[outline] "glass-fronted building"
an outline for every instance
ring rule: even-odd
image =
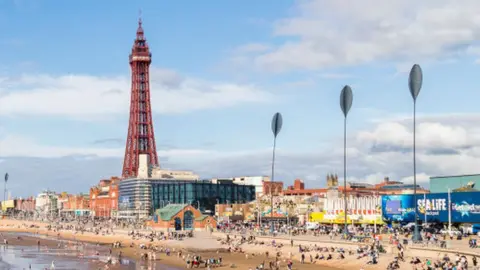
[[[119,182],[118,186],[119,190],[118,201],[118,207],[117,218],[145,218],[150,216],[151,202],[151,188],[150,179],[124,179]]]
[[[229,203],[233,204],[249,202],[255,200],[255,186],[251,185],[241,185],[235,184],[231,181],[220,181],[213,183],[207,180],[197,181],[162,179],[126,179],[119,182],[118,211],[118,218],[146,218],[152,215],[154,211],[163,207],[169,204],[191,204],[202,211],[209,210],[213,213],[215,212],[215,204],[220,203],[220,204]]]
[[[467,187],[472,186],[469,190],[473,191],[479,189],[480,189],[480,174],[475,174],[471,175],[446,176],[430,177],[430,193],[447,193],[449,188],[453,193],[459,189],[464,189]]]
[[[157,181],[151,181],[152,197],[152,206],[153,210],[159,209],[170,203],[181,204],[191,204],[202,211],[210,210],[213,214],[216,204],[223,204],[227,203],[236,204],[246,203],[255,200],[255,185],[241,185],[235,184],[231,181],[220,181],[216,183],[209,181]]]

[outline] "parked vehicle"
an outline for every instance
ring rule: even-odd
[[[462,232],[455,228],[451,228],[453,229],[450,231],[448,229],[444,229],[440,230],[440,233],[443,234],[449,235],[450,233],[455,236],[458,236],[463,234]]]
[[[480,233],[480,224],[465,224],[460,227],[464,234],[477,235]]]
[[[314,222],[306,222],[306,226],[305,224],[307,230],[315,230],[319,229],[320,225],[318,223]]]

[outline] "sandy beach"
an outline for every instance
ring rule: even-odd
[[[90,232],[78,233],[67,231],[54,232],[46,229],[47,223],[12,220],[0,220],[0,232],[30,233],[34,236],[50,237],[50,240],[42,239],[42,245],[54,245],[56,239],[71,240],[106,245],[110,245],[115,242],[121,242],[123,247],[112,250],[112,255],[117,256],[120,251],[125,256],[139,261],[144,250],[138,248],[142,244],[146,246],[152,245],[170,248],[172,252],[170,256],[160,252],[156,259],[158,263],[182,268],[186,267],[184,260],[177,255],[180,250],[183,255],[190,254],[200,255],[204,258],[217,258],[221,256],[223,260],[222,268],[251,269],[264,262],[267,269],[270,262],[277,252],[281,251],[281,269],[286,269],[286,263],[289,257],[294,261],[293,269],[385,269],[397,254],[394,248],[392,253],[380,254],[378,265],[367,265],[368,257],[358,258],[357,254],[350,255],[346,252],[345,259],[338,259],[337,253],[332,252],[333,258],[329,260],[310,260],[310,254],[313,258],[320,252],[305,252],[305,264],[300,264],[301,256],[298,245],[290,246],[289,240],[276,240],[277,244],[283,244],[282,248],[272,246],[269,241],[265,241],[261,244],[247,243],[242,244],[241,247],[244,253],[226,252],[227,246],[221,244],[217,239],[226,235],[217,233],[212,236],[205,232],[200,233],[192,238],[186,238],[182,241],[174,240],[156,240],[152,242],[145,240],[133,240],[127,235],[127,231],[116,230],[114,235],[96,235]],[[361,244],[331,243],[317,241],[314,245],[318,247],[329,247],[342,248],[346,250],[354,250]],[[408,263],[410,255],[408,249],[406,253],[407,257],[406,262],[400,263],[400,269],[415,269]],[[8,240],[15,245],[15,239]],[[438,255],[429,259],[438,259]],[[235,240],[237,236],[230,236]],[[32,225],[39,228],[31,228]],[[265,255],[268,250],[269,256]]]
[[[145,240],[132,240],[126,233],[116,233],[113,235],[96,235],[92,233],[86,232],[82,234],[69,231],[52,232],[46,229],[47,223],[4,219],[0,221],[0,232],[19,233],[28,233],[34,236],[47,236],[51,240],[43,238],[40,240],[42,245],[49,246],[56,245],[55,240],[68,240],[85,242],[104,245],[110,245],[115,242],[121,242],[124,247],[114,249],[112,254],[117,257],[120,250],[124,256],[140,261],[141,255],[144,251],[138,247],[142,244],[147,246],[151,245],[164,246],[172,249],[172,253],[169,257],[163,253],[157,256],[157,262],[167,265],[185,268],[185,264],[183,259],[177,256],[177,252],[181,250],[183,254],[194,254],[202,256],[204,258],[217,258],[221,256],[223,260],[223,268],[248,269],[255,269],[255,267],[263,262],[268,266],[268,262],[274,259],[265,257],[265,251],[269,250],[271,254],[275,254],[272,248],[266,247],[242,246],[248,256],[243,253],[233,253],[226,252],[224,247],[215,240],[211,239],[200,239],[192,238],[181,241],[173,240],[156,241],[152,242]],[[319,266],[324,264],[300,264],[297,260],[294,264],[293,269],[319,269]],[[24,241],[21,243],[13,237],[7,240],[12,244],[29,244]],[[284,258],[281,264],[281,269],[285,269],[287,265]],[[325,269],[334,269],[333,264],[325,264]],[[30,228],[31,225],[39,227],[37,228]],[[129,247],[132,243],[134,247]],[[36,245],[36,242],[30,244]]]

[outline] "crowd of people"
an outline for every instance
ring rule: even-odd
[[[260,264],[256,265],[251,269],[279,269],[284,268],[291,269],[295,263],[299,265],[308,264],[322,264],[326,262],[355,260],[364,262],[363,266],[372,265],[378,265],[382,259],[389,270],[400,269],[403,264],[409,264],[415,269],[476,269],[477,263],[475,255],[469,259],[464,255],[459,255],[452,259],[446,255],[441,258],[422,258],[418,256],[406,256],[407,245],[412,245],[411,238],[411,230],[401,226],[393,227],[381,226],[349,227],[348,234],[344,232],[343,226],[335,226],[323,225],[312,230],[300,225],[294,226],[281,223],[260,224],[253,222],[219,223],[216,231],[225,236],[217,239],[227,252],[244,254],[246,260],[253,257],[264,256]],[[175,254],[189,268],[205,268],[210,269],[226,265],[222,256],[204,256],[200,253],[190,252],[162,245],[162,241],[169,240],[181,241],[187,238],[195,237],[194,232],[170,231],[154,231],[145,226],[144,222],[133,220],[121,220],[111,219],[97,220],[87,217],[77,217],[72,219],[61,218],[49,219],[46,228],[51,236],[59,236],[61,231],[68,231],[76,235],[89,234],[105,236],[119,234],[123,234],[133,241],[126,246],[143,250],[140,257],[141,261],[156,261],[161,256],[171,256]],[[453,236],[425,231],[422,235],[424,240],[422,246],[429,242],[435,247],[446,248],[446,240],[454,241],[458,239]],[[112,264],[121,262],[124,255],[120,251],[117,256],[113,256],[111,249],[106,262]],[[469,248],[477,248],[476,237],[471,237],[468,242]],[[267,252],[250,252],[251,247],[266,247]],[[394,255],[388,254],[384,246],[396,246]],[[116,242],[112,244],[112,249],[118,249],[124,247],[125,243]],[[350,245],[325,244],[329,242],[335,243],[339,241],[349,241]],[[142,244],[135,246],[135,240],[144,241],[151,244]],[[317,243],[309,245],[301,243],[306,240]],[[275,237],[279,240],[266,240],[265,236]],[[278,239],[290,239],[288,244]],[[36,225],[24,225],[31,228]]]

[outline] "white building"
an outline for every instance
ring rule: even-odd
[[[380,210],[381,202],[381,197],[376,195],[370,196],[360,196],[362,197],[348,196],[347,199],[347,207],[348,215],[353,219],[358,219],[362,217],[375,216],[381,214]],[[334,198],[326,198],[324,203],[325,219],[333,219],[339,214],[344,212],[345,207],[345,203],[344,198],[339,196]]]
[[[270,182],[270,177],[268,176],[240,176],[236,177],[218,179],[216,178],[212,179],[212,182],[216,182],[219,180],[232,180],[234,184],[243,185],[251,185],[255,186],[255,192],[257,196],[261,196],[263,193],[263,183],[266,182]]]
[[[169,180],[167,179],[176,180],[180,180],[187,181],[189,180],[194,181],[199,180],[199,176],[195,174],[191,171],[185,171],[162,169],[159,167],[153,167],[149,166],[149,156],[145,154],[141,154],[139,157],[139,162],[137,178],[140,179],[156,179]]]
[[[53,192],[49,191],[45,191],[37,195],[35,203],[35,208],[38,213],[43,214],[53,213],[57,211],[58,209],[58,195]]]
[[[152,206],[152,201],[151,196],[152,192],[151,187],[151,183],[157,181],[166,181],[170,180],[187,181],[195,181],[199,180],[199,176],[190,171],[184,171],[168,170],[150,166],[149,160],[149,156],[145,154],[141,154],[139,157],[139,163],[137,177],[135,178],[124,179],[119,182],[119,208],[117,212],[117,218],[145,218],[149,217]]]

